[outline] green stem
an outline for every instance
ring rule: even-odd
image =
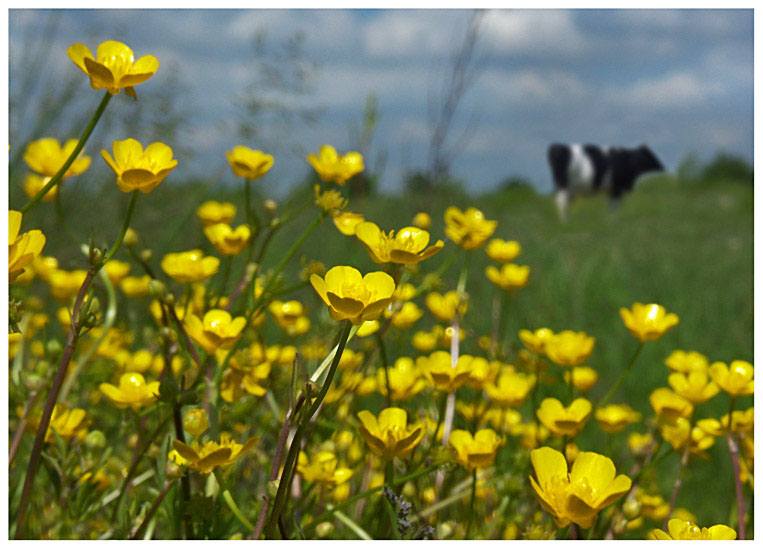
[[[128,229],[140,191],[136,190],[132,192],[129,204],[127,214],[124,220],[119,234],[116,240],[101,262],[96,268],[96,273],[110,260],[113,258],[120,246]]]
[[[62,180],[63,176],[83,149],[86,143],[110,100],[112,95],[107,91],[89,123],[83,131],[75,148],[59,170],[42,189],[21,208],[21,213],[25,214],[41,200],[50,190]]]
[[[475,500],[476,498],[477,476],[477,471],[475,467],[472,472],[472,479],[471,494],[469,512],[466,529],[466,533],[465,537],[467,540],[470,539],[471,527],[473,520]]]
[[[278,274],[282,271],[286,264],[301,246],[311,233],[320,225],[326,215],[321,213],[305,231],[297,241],[292,246],[273,272],[268,279],[259,298],[255,302],[251,310],[246,318],[246,326],[249,326],[253,317],[259,310],[262,304],[265,300],[276,279]],[[244,338],[239,338],[228,353],[220,367],[221,371],[226,369],[229,360],[244,341]],[[253,284],[256,279],[256,274],[250,283]]]
[[[246,527],[248,532],[254,530],[254,526],[243,514],[235,502],[226,486],[221,474],[216,467],[214,471],[215,478],[222,492],[223,499],[228,507],[241,524]]]
[[[644,345],[644,343],[640,342],[630,361],[619,377],[614,385],[596,407],[599,408],[606,404],[609,400],[614,394],[626,377],[634,364],[638,356]]]
[[[385,375],[386,389],[386,403],[387,407],[392,407],[392,390],[390,385],[389,366],[383,339],[380,332],[377,331],[376,335],[379,352],[381,357]]]
[[[352,323],[345,319],[339,339],[337,351],[320,392],[312,405],[308,409],[293,438],[284,466],[273,507],[265,532],[266,539],[272,539],[285,498],[292,472],[299,450],[301,440],[311,420],[321,405],[332,382],[351,330]]]

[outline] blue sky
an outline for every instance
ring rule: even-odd
[[[472,119],[477,121],[476,130],[454,161],[451,170],[475,191],[489,190],[511,174],[529,178],[543,191],[552,187],[544,152],[551,141],[567,141],[634,146],[647,142],[671,170],[691,151],[706,159],[722,149],[752,160],[753,124],[753,11],[667,10],[489,10],[483,20],[478,51],[489,59],[466,97],[453,127],[457,137]],[[183,139],[188,148],[173,179],[222,175],[225,182],[234,180],[225,170],[224,152],[240,142],[229,129],[238,119],[233,103],[236,92],[257,82],[250,43],[257,30],[266,29],[270,40],[279,41],[304,31],[307,56],[318,63],[310,95],[283,99],[321,110],[316,123],[294,125],[283,140],[273,128],[275,165],[267,180],[283,188],[307,173],[304,154],[328,142],[344,150],[352,145],[348,125],[358,125],[366,98],[372,92],[378,95],[381,118],[371,151],[373,157],[382,152],[388,156],[381,189],[398,190],[404,170],[425,167],[428,143],[427,98],[437,87],[444,65],[462,38],[471,13],[467,10],[62,10],[45,71],[54,77],[78,71],[64,53],[71,43],[84,42],[94,51],[99,42],[112,38],[129,44],[138,56],[153,53],[162,64],[157,75],[136,90],[141,98],[168,82],[169,67],[176,67],[181,89],[176,100],[191,115]],[[33,10],[9,11],[10,89],[20,76],[20,39],[44,28],[45,18]],[[108,141],[97,132],[88,148],[92,155]],[[94,108],[100,94],[84,88],[83,92]],[[108,109],[135,107],[115,101]],[[132,136],[148,144],[152,136]],[[264,148],[263,143],[251,142],[252,148]]]

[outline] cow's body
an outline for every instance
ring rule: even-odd
[[[653,171],[660,171],[664,169],[661,163],[646,145],[633,149],[618,147],[601,147],[593,145],[565,144],[552,144],[548,150],[548,158],[555,184],[557,208],[561,219],[566,220],[568,203],[577,195],[599,192],[608,192],[612,207],[616,206],[623,194],[631,190],[640,175]]]

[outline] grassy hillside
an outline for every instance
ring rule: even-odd
[[[673,349],[698,350],[712,359],[727,362],[738,358],[752,361],[753,293],[753,193],[751,184],[718,176],[711,181],[681,181],[666,175],[643,180],[617,211],[609,211],[604,196],[573,203],[569,223],[563,226],[557,219],[552,199],[521,186],[477,197],[442,192],[424,196],[380,196],[352,202],[348,207],[388,230],[409,224],[416,211],[427,211],[433,217],[432,235],[443,237],[443,210],[451,205],[479,207],[489,218],[498,220],[497,237],[519,240],[524,250],[516,262],[531,266],[531,283],[511,301],[506,330],[514,348],[518,348],[517,329],[547,327],[557,330],[583,330],[596,337],[596,347],[589,364],[600,372],[600,382],[589,396],[598,400],[612,384],[637,345],[619,320],[618,309],[636,302],[658,302],[680,317],[680,324],[659,341],[646,344],[633,373],[621,387],[619,396],[648,416],[652,414],[647,398],[653,389],[667,382],[664,360]],[[211,253],[194,211],[206,199],[231,200],[240,207],[236,222],[243,223],[243,205],[240,189],[199,184],[183,185],[165,183],[139,201],[134,227],[149,244],[157,261],[166,252],[201,247]],[[717,518],[717,508],[730,508],[733,495],[727,448],[720,439],[710,451],[713,461],[692,465],[677,503],[695,511],[701,524]],[[128,198],[108,183],[90,199],[82,200],[83,184],[66,183],[62,205],[78,223],[69,228],[83,242],[90,231],[92,216],[97,242],[111,242],[118,229],[118,223]],[[327,222],[312,235],[300,251],[305,260],[321,260],[328,268],[336,264],[352,264],[364,271],[373,266],[361,244],[352,237],[337,238],[333,223]],[[464,324],[481,334],[489,333],[492,303],[496,290],[482,273],[490,261],[481,249],[475,252],[467,288],[472,300]],[[60,230],[52,203],[30,213],[29,225],[42,229],[49,238],[45,253],[56,255],[67,268],[82,267],[81,256],[65,231]],[[271,249],[288,247],[317,213],[310,207],[294,222],[276,234]],[[698,417],[724,414],[728,398],[722,395],[698,409]],[[675,474],[676,459],[665,460],[660,478],[663,494],[669,494]],[[582,435],[581,447],[588,441],[603,451],[602,435],[591,421]],[[311,289],[302,289],[296,297],[313,307],[318,307]],[[462,257],[444,275],[453,288]],[[433,259],[432,269],[449,255],[454,246],[448,242],[444,251]],[[465,353],[481,353],[474,342],[468,339],[463,344]],[[433,321],[427,314],[414,329],[427,329]],[[293,260],[289,277],[295,276],[299,265]],[[744,409],[753,402],[750,397],[737,406]]]

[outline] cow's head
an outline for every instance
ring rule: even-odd
[[[663,165],[660,161],[647,145],[642,145],[635,150],[635,154],[633,156],[633,165],[634,169],[638,175],[653,171],[664,171],[665,169]]]

